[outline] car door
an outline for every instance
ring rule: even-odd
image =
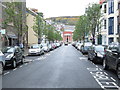
[[[112,55],[110,61],[111,59],[111,65],[113,69],[117,69],[116,68],[117,64],[116,66],[117,62],[117,61],[119,57],[119,52],[118,54],[119,51],[118,46],[114,45],[113,49],[110,51],[112,51]]]
[[[15,55],[14,53],[16,61],[18,62],[19,60],[19,52],[17,48],[15,48]]]
[[[95,50],[95,46],[92,47],[92,53],[91,51],[92,55],[92,61],[94,59],[96,55]]]
[[[108,65],[113,68],[113,62],[114,56],[112,50],[114,46],[110,46],[107,50],[106,53],[106,57]]]
[[[90,59],[92,59],[92,46],[90,46],[88,52]]]
[[[16,48],[17,52],[18,50],[17,56],[18,60],[17,58],[18,62],[21,61],[22,57],[22,50],[20,48]]]

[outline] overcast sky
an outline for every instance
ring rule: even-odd
[[[43,12],[45,18],[51,17],[64,16],[79,16],[84,14],[85,9],[89,3],[97,3],[100,1],[98,0],[26,0],[27,7],[31,8],[35,8],[39,10],[39,12]]]

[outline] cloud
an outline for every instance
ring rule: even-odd
[[[100,1],[98,0],[33,0],[29,1],[31,0],[26,0],[27,4],[27,7],[35,8],[39,10],[39,11],[44,13],[45,18],[50,17],[65,16],[78,16],[84,14],[85,9],[89,3],[96,2]]]

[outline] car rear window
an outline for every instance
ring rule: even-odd
[[[97,51],[103,51],[104,53],[104,47],[100,46],[96,46],[95,49]]]

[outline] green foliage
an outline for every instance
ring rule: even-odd
[[[87,14],[89,24],[88,24],[91,34],[92,32],[92,37],[95,38],[95,33],[97,28],[97,31],[99,31],[101,27],[101,20],[100,19],[102,15],[100,8],[100,5],[98,4],[92,4],[91,6],[90,4],[86,10],[86,16]],[[93,40],[93,44],[95,44],[94,38]]]
[[[73,34],[73,39],[76,40],[84,40],[86,35],[88,35],[89,30],[88,25],[87,16],[83,15],[82,17],[81,15],[76,25],[75,30]]]
[[[4,10],[3,8],[4,12],[3,10],[4,14],[4,18],[5,16],[3,23],[2,21],[3,27],[3,28],[7,28],[7,27],[9,23],[13,23],[13,26],[18,34],[18,42],[21,42],[23,37],[24,35],[25,37],[24,33],[26,33],[27,29],[27,28],[26,24],[24,20],[27,18],[25,17],[24,16],[22,12],[22,2],[5,2],[3,3],[7,6]]]
[[[98,32],[99,30],[100,32],[101,24],[101,20],[100,19],[102,15],[100,9],[100,5],[98,4],[92,4],[90,5],[89,5],[85,12],[85,14],[81,16],[80,17],[76,25],[75,30],[73,34],[73,39],[76,40],[83,40],[84,41],[85,40],[85,36],[90,35],[88,34],[92,34],[93,38],[95,37],[96,28]]]

